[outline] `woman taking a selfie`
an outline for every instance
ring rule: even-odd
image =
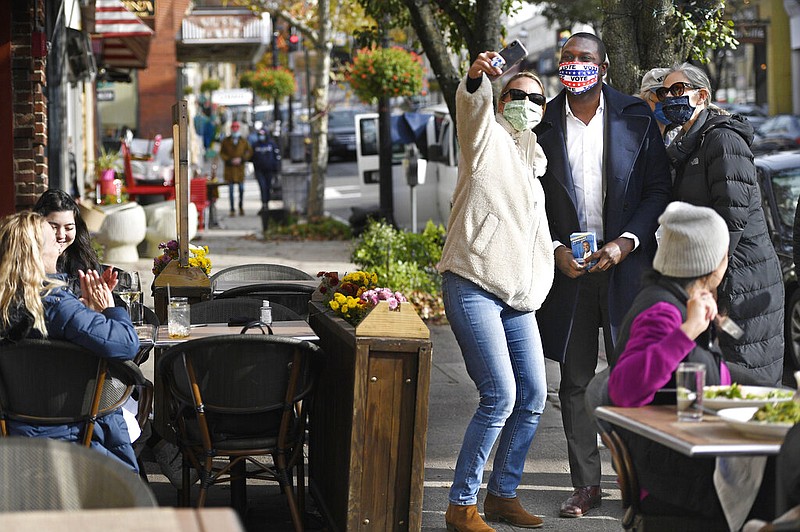
[[[541,120],[545,102],[542,82],[528,71],[516,74],[503,86],[495,114],[491,81],[502,75],[503,69],[491,65],[497,52],[480,53],[456,92],[456,105],[461,161],[441,264],[446,313],[464,357],[466,368],[479,393],[479,405],[468,425],[459,454],[445,518],[448,531],[492,531],[477,512],[477,498],[487,458],[497,438],[499,442],[483,507],[487,520],[504,521],[519,527],[539,528],[543,520],[524,511],[516,495],[527,455],[545,405],[546,389],[544,358],[535,314],[550,289],[554,273],[553,248],[544,208],[544,193],[538,178],[545,173],[547,161],[531,129]]]

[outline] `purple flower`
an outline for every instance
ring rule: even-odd
[[[389,306],[390,310],[395,310],[397,309],[399,305],[399,301],[393,297],[388,299]]]

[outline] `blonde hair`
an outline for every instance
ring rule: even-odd
[[[542,81],[536,75],[529,71],[522,71],[513,75],[505,84],[502,89],[500,93],[501,97],[506,91],[508,86],[514,81],[518,79],[523,77],[531,79],[535,81],[539,86],[543,94],[546,98],[545,88]]]
[[[0,329],[8,329],[11,324],[11,309],[22,306],[33,316],[34,322],[33,326],[46,338],[47,332],[42,297],[63,284],[59,281],[48,278],[42,256],[44,241],[43,225],[45,218],[39,214],[29,211],[5,216],[0,222]]]

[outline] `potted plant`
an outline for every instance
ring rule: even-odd
[[[296,83],[293,73],[287,69],[282,67],[275,68],[260,68],[252,74],[245,73],[240,81],[240,85],[244,87],[248,85],[261,99],[276,100],[294,94],[296,87]]]
[[[346,72],[346,77],[358,98],[365,102],[369,103],[382,97],[400,97],[417,95],[422,89],[423,69],[421,58],[416,54],[397,47],[389,48],[361,49]]]
[[[94,165],[99,185],[99,192],[101,196],[112,195],[116,193],[114,182],[116,176],[116,172],[121,170],[119,163],[119,159],[120,155],[118,151],[112,150],[108,150],[104,147],[100,147],[100,154],[96,157]]]

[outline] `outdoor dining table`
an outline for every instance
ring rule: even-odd
[[[77,531],[84,532],[90,531],[133,530],[133,523],[137,524],[135,530],[148,530],[154,532],[201,532],[213,530],[223,530],[232,532],[245,531],[236,514],[231,508],[154,508],[143,508],[85,509],[78,511],[45,511],[0,513],[0,529],[19,532],[37,532],[43,530]]]
[[[595,409],[595,416],[612,424],[654,441],[690,457],[713,457],[742,455],[759,456],[777,455],[783,439],[759,439],[743,435],[730,426],[717,416],[705,414],[702,422],[677,422],[676,405],[650,405],[642,407],[628,408],[603,406]]]
[[[782,438],[757,438],[741,434],[725,422],[722,418],[706,413],[701,422],[677,422],[676,405],[649,405],[630,408],[605,406],[597,407],[594,412],[597,418],[663,445],[689,457],[724,458],[742,456],[759,456],[768,457],[764,479],[764,482],[774,482],[775,486],[770,495],[774,497],[777,516],[785,510],[780,506],[784,496],[775,477],[775,457],[779,452],[783,442]]]

